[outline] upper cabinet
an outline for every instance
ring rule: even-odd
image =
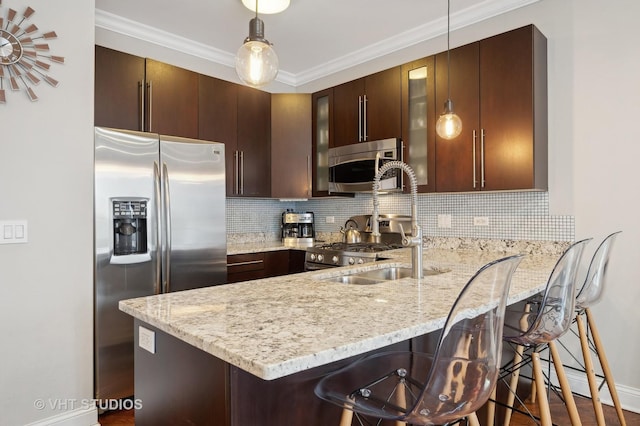
[[[435,192],[435,118],[436,114],[435,105],[435,78],[434,57],[432,56],[403,65],[401,69],[402,73],[402,122],[403,158],[405,162],[411,166],[416,175],[419,192]],[[405,180],[405,191],[410,191],[407,181]]]
[[[147,118],[147,131],[163,134],[198,139],[198,73],[146,58]]]
[[[225,144],[226,168],[226,194],[231,197],[239,192],[239,185],[237,163],[237,125],[238,121],[237,92],[238,85],[212,77],[199,75],[199,139],[221,142]]]
[[[331,88],[312,94],[312,193],[314,197],[328,196],[328,149],[333,146],[333,89]]]
[[[311,94],[271,94],[271,198],[310,198],[312,194],[311,123]]]
[[[103,47],[95,46],[95,98],[94,121],[96,126],[116,128],[138,131],[144,131],[145,116],[144,112],[145,96],[145,59]]]
[[[333,88],[333,115],[334,119],[333,128],[333,140],[336,147],[360,142],[397,137],[401,134],[401,80],[400,67],[395,67],[337,86]]]
[[[198,138],[198,74],[170,65],[101,47],[95,46],[95,104],[94,123],[98,126],[153,132],[169,135],[193,138]]]
[[[436,137],[436,191],[441,192],[450,191],[547,189],[547,72],[546,39],[534,25],[524,27],[451,50],[451,97],[454,103],[454,111],[461,117],[463,124],[463,133],[455,139],[447,141]],[[447,76],[447,57],[445,52],[436,56],[436,105],[442,105],[447,97],[447,80],[439,76]]]
[[[199,90],[199,138],[225,143],[226,169],[226,195],[232,197],[270,197],[270,162],[271,98],[269,93],[206,76],[201,75]]]
[[[236,190],[234,194],[226,194],[228,195],[252,197],[270,197],[271,183],[270,149],[271,123],[271,94],[245,86],[238,86],[238,103],[237,144],[235,162],[236,176],[237,180],[235,184]]]

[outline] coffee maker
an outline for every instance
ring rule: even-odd
[[[311,212],[295,212],[289,209],[282,213],[282,222],[281,226],[282,232],[282,241],[285,246],[292,247],[310,247],[314,245],[315,234],[314,227],[314,214]]]

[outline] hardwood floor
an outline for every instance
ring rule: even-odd
[[[126,426],[135,425],[134,416],[134,410],[107,412],[99,417],[99,421],[101,425],[110,426]],[[576,397],[576,401],[583,426],[593,426],[597,425],[590,398]],[[569,426],[570,424],[565,408],[561,400],[556,396],[552,394],[550,407],[554,424],[560,426]],[[514,413],[510,425],[513,426],[528,426],[537,424],[534,420],[522,414]],[[616,425],[620,424],[617,418],[614,407],[603,405],[604,412],[607,425]],[[640,414],[625,411],[625,418],[627,426],[640,426]],[[534,414],[537,414],[537,405],[528,404],[527,406]],[[290,426],[303,426],[301,425],[287,425]]]

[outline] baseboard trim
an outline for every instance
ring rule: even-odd
[[[621,405],[624,410],[636,413],[640,413],[640,389],[618,384],[616,384],[616,388]],[[573,393],[585,396],[590,398],[591,396],[586,374],[573,370],[565,368],[565,373],[570,386]],[[613,406],[613,402],[607,385],[605,382],[600,391],[600,399],[603,404]],[[551,380],[554,385],[558,387],[558,381],[553,367],[551,370]],[[599,378],[598,385],[601,382]]]
[[[58,426],[99,426],[98,419],[98,413],[96,407],[81,408],[65,412],[36,422],[30,423],[25,426],[49,426],[53,425]]]

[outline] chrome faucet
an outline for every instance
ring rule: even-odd
[[[411,220],[412,229],[411,236],[407,237],[401,224],[400,227],[402,238],[402,245],[412,247],[412,274],[413,278],[419,279],[423,277],[423,270],[422,263],[423,251],[422,230],[418,223],[417,204],[417,179],[414,171],[409,165],[400,161],[389,161],[379,168],[374,178],[373,185],[373,211],[371,221],[371,236],[375,242],[380,242],[381,235],[379,231],[379,204],[378,195],[380,188],[380,180],[383,174],[389,170],[395,168],[400,169],[406,173],[409,178],[411,187]]]

